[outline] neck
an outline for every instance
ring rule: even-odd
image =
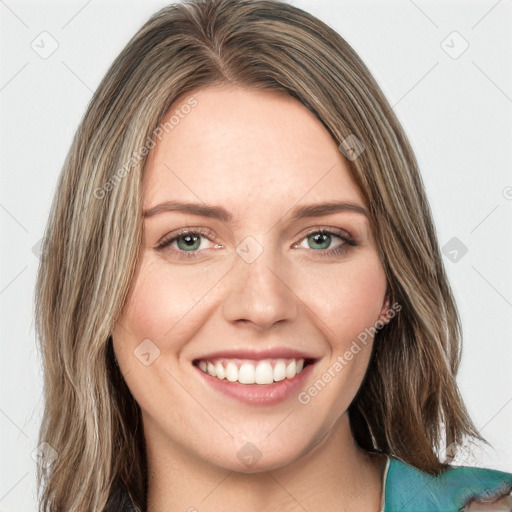
[[[147,512],[172,512],[177,511],[200,512],[243,509],[248,512],[255,512],[263,510],[279,510],[283,512],[291,512],[307,510],[332,510],[356,512],[380,511],[385,458],[365,452],[356,443],[352,436],[347,414],[345,414],[331,431],[313,447],[285,466],[255,473],[236,472],[217,466],[186,451],[172,443],[146,420],[144,425],[148,459],[148,493]]]

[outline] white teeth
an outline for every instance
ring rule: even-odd
[[[270,384],[281,381],[285,379],[292,379],[304,369],[304,359],[297,359],[286,360],[280,359],[278,360],[265,360],[261,361],[256,364],[250,361],[243,361],[238,365],[233,361],[222,362],[218,361],[214,363],[210,361],[203,360],[199,361],[198,367],[206,373],[222,380],[226,379],[231,382],[238,382],[242,384]]]
[[[290,379],[291,378],[293,378],[296,374],[296,364],[295,360],[292,360],[288,365],[286,368],[286,377]]]
[[[263,361],[258,364],[255,371],[255,384],[271,384],[273,381],[273,370],[271,365],[268,361]]]
[[[216,376],[220,379],[225,379],[226,377],[226,371],[220,362],[218,362],[215,366]]]
[[[285,379],[286,377],[286,367],[284,361],[281,360],[276,363],[273,373],[274,381],[278,382]]]
[[[215,377],[216,375],[216,373],[214,365],[210,362],[208,362],[207,365],[207,373],[211,374],[210,375]]]
[[[240,368],[239,372],[238,381],[243,384],[255,384],[255,368],[253,364],[247,363],[243,363]]]
[[[233,382],[234,382],[238,381],[238,369],[235,363],[231,362],[229,362],[226,367],[226,377],[228,381]]]

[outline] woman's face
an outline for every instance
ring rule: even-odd
[[[300,458],[326,437],[347,426],[347,410],[364,377],[373,343],[371,331],[386,310],[386,277],[378,256],[362,195],[350,175],[348,163],[324,127],[307,108],[287,95],[232,87],[209,87],[179,101],[168,114],[164,122],[175,116],[149,155],[144,178],[144,236],[139,265],[123,313],[114,333],[114,349],[123,375],[142,411],[146,441],[154,454],[171,450],[173,455],[238,471],[252,472],[281,467]]]

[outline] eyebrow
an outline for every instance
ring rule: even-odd
[[[233,220],[232,214],[227,211],[224,207],[218,206],[208,205],[204,203],[198,203],[174,201],[166,201],[144,211],[144,218],[149,218],[161,213],[175,211],[216,219],[227,223]],[[369,211],[361,205],[349,202],[339,201],[331,201],[322,203],[300,206],[294,209],[290,220],[293,222],[305,218],[319,217],[335,213],[346,212],[358,213],[364,215],[368,218],[370,217]]]

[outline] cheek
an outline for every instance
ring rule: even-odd
[[[208,278],[206,273],[198,273],[193,266],[173,267],[164,264],[145,252],[136,274],[120,318],[113,333],[113,342],[115,354],[124,377],[132,394],[141,407],[153,417],[158,417],[161,413],[160,407],[169,397],[169,382],[173,380],[168,371],[173,375],[182,349],[194,334],[199,327],[198,313],[201,309],[199,303],[208,290],[214,285],[212,272]],[[178,401],[182,399],[179,392],[172,397],[177,402],[176,412],[185,409],[188,403]],[[174,423],[179,422],[179,415],[172,418]]]
[[[177,333],[183,333],[183,329],[191,330],[194,320],[194,309],[201,301],[218,280],[217,272],[198,271],[192,266],[187,266],[171,268],[150,257],[145,257],[136,276],[133,287],[130,293],[124,309],[120,323],[132,337],[139,339],[151,338],[158,344],[170,339],[178,340],[182,338]]]
[[[311,405],[313,410],[320,414],[328,408],[330,420],[334,423],[339,417],[339,412],[347,409],[359,389],[367,369],[373,345],[374,328],[381,314],[384,304],[387,283],[384,271],[376,254],[369,253],[364,256],[348,260],[334,269],[322,270],[323,274],[311,275],[304,280],[304,295],[309,290],[308,306],[316,318],[315,325],[321,330],[328,345],[330,354],[319,367],[312,384],[299,398],[300,403]]]
[[[201,328],[211,311],[211,305],[214,300],[217,285],[226,273],[222,267],[213,265],[198,272],[197,265],[170,265],[146,252],[144,254],[113,336],[113,344],[117,360],[134,395],[141,391],[141,385],[146,390],[147,369],[153,370],[176,367],[184,348]],[[165,382],[154,383],[153,389],[157,389],[161,385],[165,386]],[[147,367],[142,366],[149,360],[153,362]],[[163,382],[169,377],[163,374]]]
[[[313,276],[308,277],[306,283],[305,294],[309,294],[309,305],[323,322],[318,325],[324,325],[323,331],[330,342],[332,349],[337,352],[345,351],[348,344],[367,328],[374,326],[380,315],[384,304],[387,283],[384,271],[375,253],[369,253],[364,256],[348,260],[341,265],[322,270],[323,275],[317,273]]]
[[[172,343],[173,352],[177,352],[201,325],[205,313],[215,301],[216,289],[225,289],[222,281],[226,269],[221,265],[211,265],[198,271],[195,265],[170,266],[145,253],[119,323],[121,334],[125,339],[127,334],[132,339],[129,348],[125,342],[122,348],[132,351],[145,339],[151,339],[163,351]],[[376,254],[369,252],[337,265],[314,266],[300,265],[289,274],[287,280],[295,295],[304,303],[306,317],[308,311],[313,313],[312,321],[321,330],[335,351],[344,351],[344,346],[367,327],[374,325],[381,311],[386,288],[385,275]]]

